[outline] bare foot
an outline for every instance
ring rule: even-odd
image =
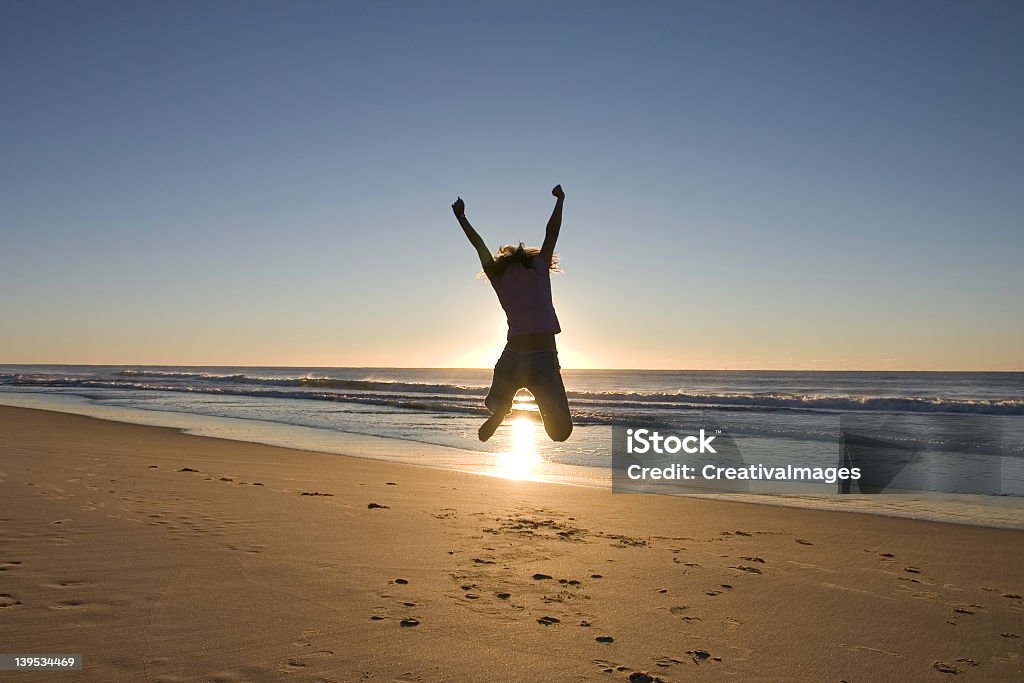
[[[485,442],[490,438],[504,419],[504,415],[500,414],[494,414],[484,422],[479,429],[478,434],[480,441]]]

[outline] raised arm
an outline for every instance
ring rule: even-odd
[[[465,215],[465,208],[464,201],[459,197],[456,202],[452,204],[453,211],[460,225],[479,256],[482,267],[486,270],[493,260],[492,254],[482,239],[469,222]]]
[[[562,212],[565,195],[560,185],[556,185],[552,190],[552,195],[556,197],[556,203],[550,218],[546,227],[545,239],[541,248],[540,256],[549,264],[551,263],[560,230],[562,218]]]

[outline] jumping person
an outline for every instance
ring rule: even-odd
[[[492,385],[484,402],[491,415],[478,430],[480,441],[487,441],[511,410],[514,396],[520,388],[526,388],[533,394],[549,438],[562,442],[569,438],[573,427],[564,385],[560,374],[555,337],[561,330],[552,302],[550,272],[557,271],[557,257],[554,252],[561,225],[564,194],[559,184],[551,191],[557,202],[547,225],[545,238],[541,248],[504,245],[494,257],[465,216],[465,205],[461,197],[451,206],[456,217],[479,256],[484,273],[492,285],[507,316],[508,326],[507,344],[494,369]]]

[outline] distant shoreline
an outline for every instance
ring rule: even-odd
[[[698,368],[637,368],[621,367],[595,368],[564,368],[568,372],[591,372],[622,371],[652,373],[673,373],[677,372],[698,373],[890,373],[975,374],[1024,374],[1024,369],[1003,370],[985,369],[966,370],[960,369],[948,370],[926,369],[845,369],[797,368],[793,369],[725,368],[718,369]],[[491,366],[468,367],[452,366],[430,366],[418,367],[396,366],[350,366],[346,365],[324,366],[296,365],[236,365],[148,363],[20,363],[0,363],[0,367],[135,367],[158,368],[255,368],[301,370],[349,369],[356,370],[467,370],[471,371],[490,370]]]

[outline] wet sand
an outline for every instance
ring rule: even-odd
[[[606,490],[518,481],[181,434],[173,429],[124,424],[38,410],[0,407],[0,627],[3,653],[81,653],[85,672],[0,674],[4,680],[152,681],[536,681],[863,681],[1020,680],[1024,672],[1024,532],[836,512],[782,508],[678,497],[613,494]]]

